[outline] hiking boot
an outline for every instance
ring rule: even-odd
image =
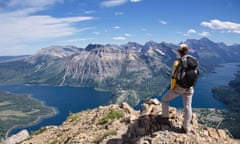
[[[169,116],[165,116],[162,114],[158,114],[156,117],[163,119],[169,119]]]
[[[188,130],[190,129],[186,129],[182,127],[179,132],[181,133],[188,134],[192,131]]]
[[[169,118],[170,117],[166,117],[162,115],[157,115],[156,117],[156,121],[160,123],[167,124],[169,124],[170,123]]]

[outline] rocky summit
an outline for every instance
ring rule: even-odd
[[[216,144],[216,143],[220,144],[237,143],[237,141],[232,139],[225,130],[206,127],[198,123],[196,114],[193,114],[191,133],[182,133],[181,129],[183,120],[183,115],[177,111],[175,107],[170,107],[169,111],[170,113],[170,118],[164,120],[159,117],[159,113],[162,111],[160,102],[156,99],[146,99],[142,106],[141,112],[134,109],[126,103],[119,105],[115,104],[107,106],[102,106],[95,109],[81,112],[74,114],[70,113],[65,122],[60,126],[48,126],[36,132],[26,140],[21,142],[24,144],[40,144],[44,143],[49,144],[62,143],[70,143],[87,144],[91,143],[108,144],[166,144],[170,143],[185,144]]]

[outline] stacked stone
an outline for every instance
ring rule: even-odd
[[[211,128],[207,127],[205,128],[198,125],[197,115],[193,113],[192,122],[192,130],[190,134],[181,133],[181,128],[183,124],[183,115],[176,112],[176,108],[172,107],[169,108],[169,118],[163,118],[158,116],[162,113],[161,103],[156,99],[146,99],[142,105],[141,112],[139,118],[134,120],[126,133],[123,138],[124,143],[152,144],[175,143],[229,143],[230,139],[224,130],[218,130]]]

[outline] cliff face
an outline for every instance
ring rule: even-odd
[[[158,113],[161,113],[161,103],[156,99],[146,99],[141,111],[137,111],[133,109],[126,103],[124,103],[120,106],[115,104],[107,106],[103,106],[96,109],[81,112],[74,114],[70,114],[66,121],[60,126],[50,126],[43,128],[34,134],[28,139],[22,143],[26,144],[35,143],[33,144],[48,143],[79,143],[83,144],[88,143],[115,144],[127,143],[136,144],[134,143],[142,144],[183,143],[202,143],[206,144],[211,143],[238,143],[229,137],[226,131],[220,129],[216,129],[204,126],[198,123],[196,114],[193,114],[192,127],[192,131],[187,134],[181,133],[180,129],[182,125],[183,119],[182,114],[178,113],[174,107],[169,108],[171,118],[166,121],[163,121],[157,117]]]

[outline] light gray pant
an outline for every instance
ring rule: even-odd
[[[183,99],[184,111],[184,117],[183,128],[186,128],[184,129],[189,130],[190,128],[190,123],[192,119],[192,98],[194,91],[193,87],[192,87],[187,90],[181,87],[178,86],[173,89],[168,91],[166,95],[163,97],[162,98],[162,113],[164,117],[168,117],[169,113],[169,101],[170,101],[180,95],[182,95]]]

